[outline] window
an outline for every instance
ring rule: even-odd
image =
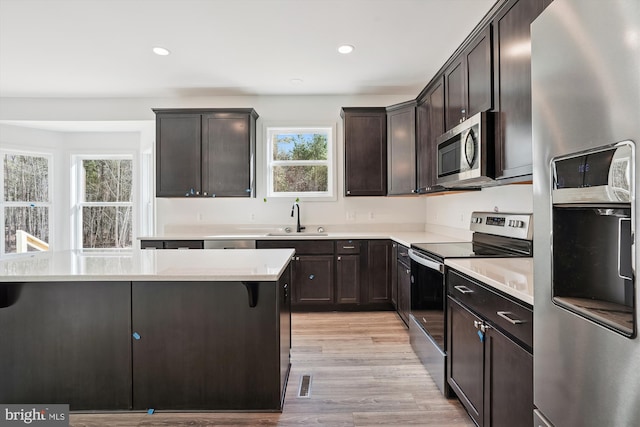
[[[0,213],[5,232],[2,244],[2,253],[7,254],[49,250],[51,215],[52,210],[51,199],[51,156],[46,154],[12,152],[4,151],[2,155],[2,161],[0,177],[2,181],[2,201],[3,207]]]
[[[333,184],[333,129],[329,127],[307,128],[295,127],[267,127],[267,157],[268,185],[267,194],[272,197],[287,196],[318,197],[334,197]]]
[[[80,241],[77,246],[83,248],[132,248],[133,198],[133,156],[101,156],[99,157],[78,157],[76,164],[79,177],[76,217],[76,228]]]

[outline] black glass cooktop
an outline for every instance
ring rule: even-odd
[[[420,243],[412,244],[412,248],[416,250],[441,261],[447,258],[500,257],[528,257],[532,256],[532,247],[530,241],[515,239],[504,239],[497,241],[493,237],[490,242],[479,243],[477,242],[454,242],[432,243]]]
[[[516,254],[496,248],[479,245],[471,242],[449,242],[447,243],[425,243],[413,244],[412,248],[417,249],[439,259],[450,258],[494,257],[499,257],[522,256],[521,254]]]

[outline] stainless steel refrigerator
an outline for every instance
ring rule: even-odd
[[[638,333],[640,291],[635,277],[640,255],[637,242],[639,172],[637,151],[640,147],[640,0],[556,0],[532,23],[532,85],[534,224],[534,398],[536,426],[640,426],[640,340]]]

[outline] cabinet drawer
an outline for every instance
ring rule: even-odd
[[[533,309],[499,294],[488,287],[462,275],[457,271],[450,269],[447,274],[447,293],[454,299],[460,302],[488,321],[490,324],[516,339],[532,350],[533,344]]]
[[[169,241],[164,241],[164,249],[204,249],[204,244],[202,240],[173,240]]]
[[[360,254],[360,241],[356,240],[336,240],[336,254]]]
[[[296,240],[292,239],[290,240],[262,240],[257,242],[257,249],[280,248],[291,248],[295,249],[297,255],[306,254],[312,255],[315,254],[334,254],[334,242],[331,240]]]

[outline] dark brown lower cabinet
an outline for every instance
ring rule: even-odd
[[[506,427],[533,425],[533,356],[531,351],[532,315],[531,310],[516,302],[510,300],[449,269],[447,277],[448,296],[447,301],[447,381],[477,426]],[[460,293],[456,288],[463,289]]]
[[[407,327],[408,327],[411,301],[411,273],[410,266],[398,260],[397,265],[397,269],[398,301],[398,306],[397,311]]]
[[[292,263],[292,307],[296,311],[392,310],[392,266],[395,262],[392,252],[392,245],[389,239],[371,240],[328,240],[289,239],[291,240],[256,240],[256,249],[291,248],[296,250]]]
[[[132,390],[130,312],[131,308],[130,282],[44,282],[10,283],[0,283],[0,402],[19,404],[45,403],[50,404],[69,404],[72,411],[85,410],[131,410]]]
[[[133,282],[132,287],[132,331],[140,337],[133,342],[133,409],[198,410],[276,410],[281,408],[282,391],[289,365],[283,366],[290,342],[286,337],[290,332],[290,323],[281,326],[279,320],[287,315],[278,308],[284,301],[287,281],[277,284],[270,282]]]
[[[485,425],[492,426],[533,426],[533,355],[515,343],[505,335],[495,329],[489,329],[485,335],[485,371],[487,376],[485,380],[485,414],[489,414],[485,419]]]
[[[339,304],[356,304],[360,302],[360,255],[336,255],[336,292],[337,290],[336,301]]]
[[[293,268],[294,298],[293,304],[298,305],[302,305],[333,304],[334,300],[333,275],[334,275],[334,255],[303,255],[294,257]]]
[[[448,329],[449,333],[448,348],[448,382],[476,424],[483,425],[484,405],[484,344],[479,337],[474,322],[481,322],[481,319],[449,297],[448,302]]]
[[[366,301],[373,304],[387,304],[391,305],[391,269],[392,257],[392,249],[390,240],[368,240],[367,250],[368,295]]]

